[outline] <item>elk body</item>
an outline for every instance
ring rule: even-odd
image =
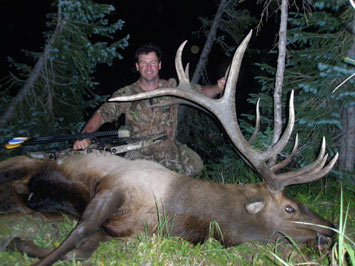
[[[292,159],[297,149],[297,140],[294,150],[287,159],[275,165],[268,165],[269,159],[282,151],[289,139],[293,128],[294,118],[292,95],[290,101],[289,120],[285,132],[278,143],[264,152],[254,150],[241,133],[237,122],[234,101],[235,85],[243,54],[251,35],[250,33],[237,50],[229,73],[224,96],[217,100],[211,100],[190,89],[189,82],[181,63],[182,46],[177,53],[176,66],[180,82],[178,88],[161,89],[149,93],[115,100],[129,100],[166,95],[173,95],[192,101],[213,112],[221,122],[232,141],[249,165],[259,173],[264,182],[246,185],[230,184],[219,184],[195,179],[173,172],[154,162],[143,160],[128,160],[114,155],[93,153],[86,155],[74,155],[63,161],[41,161],[22,156],[0,162],[0,185],[10,187],[15,195],[0,194],[0,211],[8,211],[12,209],[63,212],[69,213],[79,218],[78,224],[60,246],[50,253],[27,242],[16,240],[18,247],[30,255],[42,258],[38,265],[49,265],[60,259],[69,259],[74,251],[77,257],[89,256],[98,241],[105,239],[105,234],[122,238],[130,238],[147,231],[151,233],[156,232],[160,214],[164,214],[168,220],[170,235],[181,237],[193,243],[203,242],[209,235],[211,222],[215,222],[219,225],[221,234],[216,231],[214,236],[226,246],[236,245],[251,240],[266,242],[285,234],[300,242],[312,241],[320,237],[327,238],[333,235],[332,230],[317,226],[294,223],[303,222],[332,227],[332,224],[296,201],[290,199],[284,194],[286,185],[310,182],[319,179],[330,171],[337,159],[337,154],[326,166],[325,141],[315,162],[305,168],[292,172],[276,174]]]

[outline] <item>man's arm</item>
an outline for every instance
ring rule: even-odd
[[[223,92],[225,85],[225,83],[226,81],[224,77],[220,79],[219,79],[217,83],[218,84],[213,85],[209,85],[202,87],[201,92],[205,95],[210,98],[214,98],[215,97],[219,94]]]
[[[101,115],[97,113],[95,113],[90,119],[85,126],[81,133],[91,133],[97,131],[97,129],[101,127],[101,126],[104,122]],[[78,140],[74,142],[73,148],[74,150],[81,149],[86,149],[90,143],[90,139],[86,138],[88,139]]]

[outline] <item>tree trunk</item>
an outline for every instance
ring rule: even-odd
[[[340,169],[351,172],[355,170],[355,107],[351,106],[344,109],[342,113],[342,119],[341,117],[342,127],[342,134],[340,142],[339,152],[340,154],[339,163]],[[353,37],[354,41],[350,51],[349,52],[349,58],[355,58],[355,20],[353,20],[352,25],[352,29]],[[355,179],[351,181],[355,183]]]
[[[200,56],[199,61],[195,69],[192,79],[191,78],[191,83],[197,84],[199,81],[202,75],[204,69],[207,63],[209,53],[210,53],[211,49],[216,37],[216,34],[218,27],[220,21],[224,11],[230,0],[221,0],[217,11],[213,21],[211,29],[209,33],[203,49]],[[186,112],[188,107],[179,105],[178,122],[180,126],[184,119],[185,121]]]
[[[280,8],[281,12],[280,26],[279,31],[279,35],[278,50],[279,50],[277,63],[277,67],[275,79],[275,85],[273,97],[274,103],[274,133],[272,141],[273,145],[277,143],[281,135],[282,129],[282,92],[284,77],[285,65],[286,55],[287,33],[288,8],[288,0],[282,0]],[[276,156],[270,160],[270,165],[274,165],[276,161]]]
[[[355,161],[355,107],[353,106],[347,108],[343,110],[341,122],[343,127],[342,131],[342,135],[340,145],[340,149],[339,154],[340,152],[339,164],[341,169],[349,172],[354,171]]]
[[[197,83],[198,83],[202,75],[204,67],[206,66],[208,58],[208,56],[211,50],[213,44],[216,38],[216,34],[218,27],[219,23],[227,5],[228,5],[230,0],[221,0],[217,11],[213,21],[212,26],[206,41],[197,65],[192,78],[191,82],[196,84]]]

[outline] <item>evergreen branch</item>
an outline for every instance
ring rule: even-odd
[[[264,6],[260,16],[260,19],[258,25],[256,27],[256,32],[259,33],[263,24],[263,20],[265,16],[265,18],[266,22],[269,16],[269,6],[270,6],[272,1],[271,0],[267,0],[265,1],[264,2]],[[264,1],[262,0],[258,0],[257,3],[258,4],[260,4]]]
[[[62,9],[58,8],[58,21],[57,26],[51,38],[46,45],[41,57],[36,63],[29,77],[23,87],[19,91],[16,97],[13,99],[8,108],[5,112],[0,118],[0,125],[6,125],[9,120],[11,120],[15,112],[16,107],[19,103],[23,102],[26,97],[29,93],[29,91],[33,88],[35,83],[40,76],[43,68],[46,62],[46,58],[50,53],[50,49],[52,45],[56,39],[58,35],[60,35],[62,31],[66,21],[61,18],[61,10]]]

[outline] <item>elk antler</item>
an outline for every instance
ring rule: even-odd
[[[109,99],[109,101],[133,101],[166,95],[179,97],[196,103],[213,113],[220,121],[233,143],[244,158],[249,162],[262,178],[270,191],[275,192],[282,190],[286,186],[292,184],[297,184],[315,181],[328,173],[334,165],[338,157],[338,152],[334,157],[324,168],[327,158],[325,154],[325,140],[323,139],[322,147],[318,157],[313,163],[299,170],[285,173],[277,174],[275,172],[286,166],[291,160],[297,151],[298,138],[296,136],[295,146],[289,157],[283,161],[273,166],[269,166],[269,160],[280,153],[285,147],[288,142],[292,132],[295,120],[293,100],[295,92],[291,92],[289,103],[289,116],[286,128],[278,142],[264,151],[255,150],[245,138],[242,133],[238,123],[235,102],[236,85],[244,53],[253,31],[250,32],[238,47],[233,58],[229,73],[227,79],[224,95],[219,99],[212,99],[191,88],[190,82],[187,73],[184,71],[181,59],[182,51],[187,41],[182,43],[177,52],[175,62],[176,69],[179,81],[179,85],[174,88],[163,88],[148,92],[127,96],[122,96]],[[257,115],[259,111],[257,107]]]

